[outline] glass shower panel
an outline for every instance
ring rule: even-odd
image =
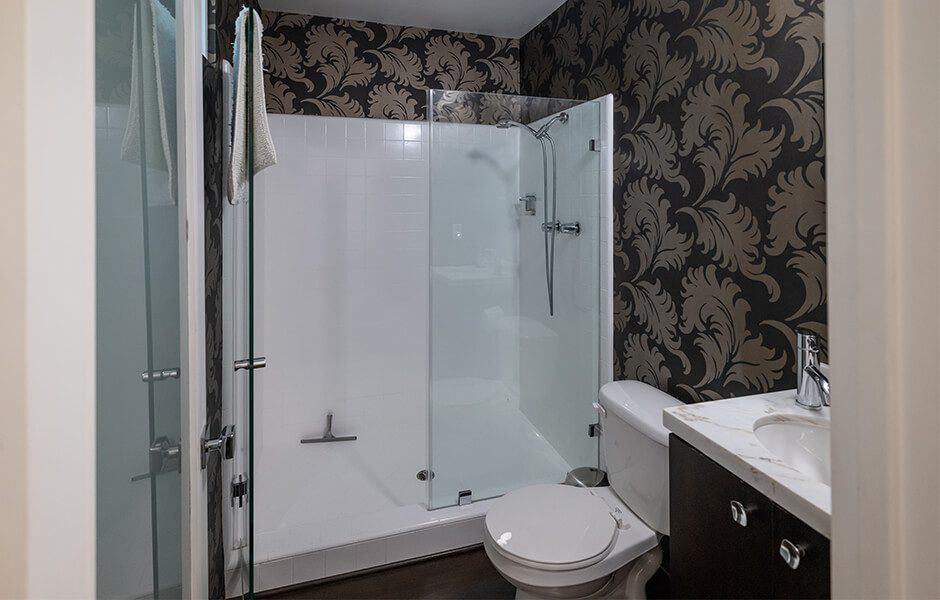
[[[562,481],[570,468],[596,465],[596,442],[586,436],[598,387],[598,281],[599,159],[590,142],[599,139],[599,108],[592,102],[434,90],[429,93],[430,149],[431,316],[430,421],[430,507],[453,506],[468,495],[474,500],[497,496],[522,485]],[[553,297],[553,316],[549,304],[550,290]]]
[[[96,213],[96,336],[97,434],[96,438],[97,566],[97,596],[111,598],[180,598],[182,593],[181,389],[180,269],[181,213],[177,200],[176,109],[176,80],[160,75],[175,72],[175,22],[173,10],[158,2],[96,1]]]
[[[566,109],[569,121],[550,130],[556,154],[557,178],[550,178],[550,185],[557,181],[555,228],[574,223],[581,227],[578,235],[556,231],[553,267],[554,315],[549,314],[545,297],[544,235],[540,228],[541,218],[525,218],[519,227],[520,351],[520,410],[527,420],[571,468],[597,465],[597,441],[588,437],[588,425],[598,420],[592,404],[597,400],[600,317],[600,252],[600,152],[594,151],[600,139],[600,103],[591,101]],[[540,144],[533,136],[521,135],[520,186],[522,195],[537,193],[543,184],[543,170]],[[539,130],[550,117],[534,121],[532,127]],[[547,166],[553,170],[550,157]]]

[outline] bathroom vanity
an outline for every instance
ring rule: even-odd
[[[794,391],[788,391],[671,408],[664,411],[663,424],[671,431],[669,453],[670,475],[670,576],[673,598],[828,598],[830,594],[830,518],[831,510],[828,409],[816,412],[803,410],[793,405]]]

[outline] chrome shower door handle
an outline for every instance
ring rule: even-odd
[[[266,368],[266,358],[265,356],[248,359],[235,360],[234,365],[234,371],[243,370],[254,370]]]

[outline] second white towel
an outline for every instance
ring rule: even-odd
[[[246,7],[241,12],[236,22],[236,30],[234,51],[235,71],[234,83],[235,87],[234,93],[235,103],[229,186],[230,190],[229,199],[234,204],[247,199],[248,178],[277,162],[275,147],[270,133],[266,109],[261,42],[263,31],[261,19],[254,10]],[[253,18],[252,61],[247,65],[247,26],[249,18]],[[246,121],[247,99],[250,92],[252,100],[252,111],[253,131],[248,133]],[[254,166],[249,170],[246,143],[246,135],[252,135]],[[247,88],[249,68],[252,75],[252,89]]]

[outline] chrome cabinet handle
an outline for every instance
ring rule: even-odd
[[[753,506],[746,507],[739,501],[732,500],[730,503],[732,520],[735,523],[743,527],[746,527],[748,523],[748,513],[753,512],[754,508]]]
[[[782,539],[779,549],[779,554],[791,569],[797,569],[800,563],[801,558],[805,555],[805,545],[801,544],[796,544],[787,539]]]

